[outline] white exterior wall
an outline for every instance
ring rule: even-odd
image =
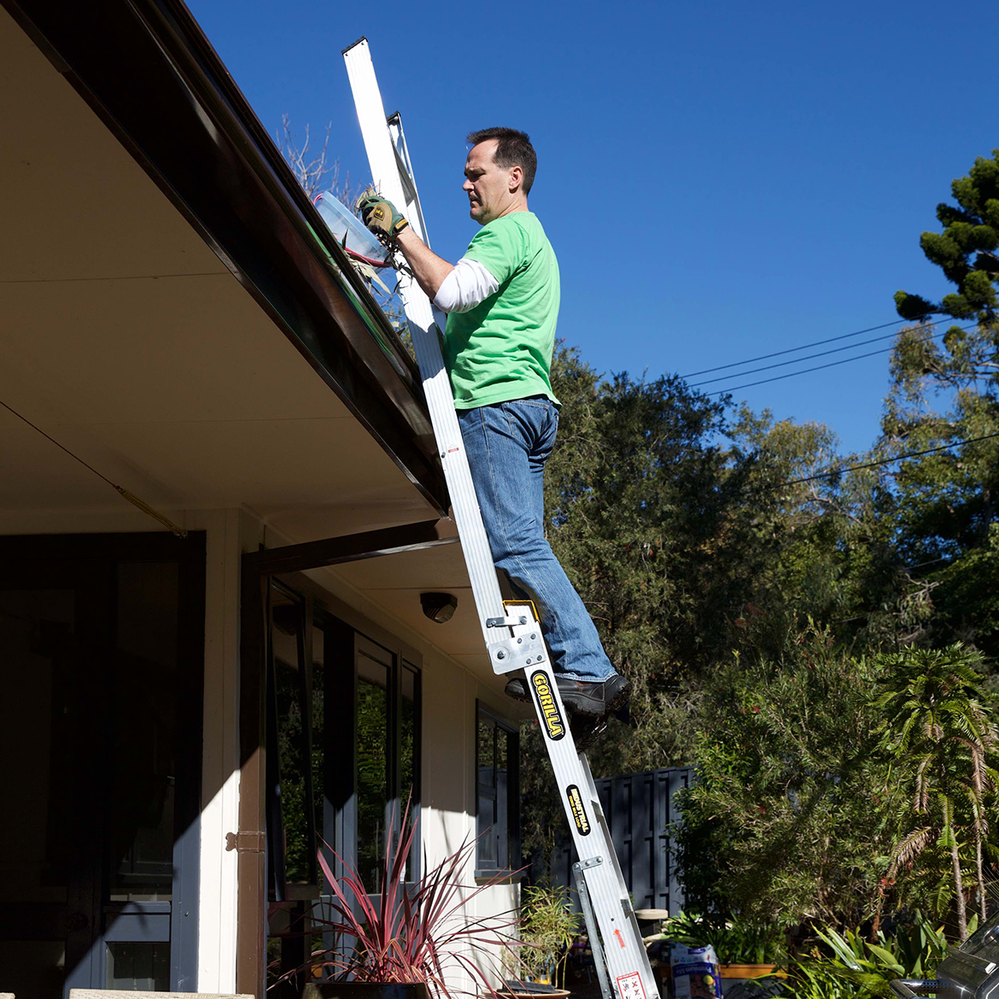
[[[475,710],[477,698],[490,703],[489,696],[475,677],[442,656],[428,656],[424,662],[423,687],[423,716],[424,728],[421,824],[422,843],[430,868],[476,836]],[[504,884],[490,887],[473,898],[466,909],[470,918],[479,918],[509,913],[519,901],[519,884]],[[465,954],[487,973],[493,985],[500,980],[501,948],[475,954],[466,946]],[[474,981],[456,965],[452,965],[456,987],[475,993],[481,991],[481,984]],[[470,895],[475,887],[474,850],[464,870],[463,883],[470,887],[466,894]],[[502,705],[489,703],[495,712],[502,715]],[[503,915],[501,922],[509,921],[511,915]]]
[[[207,531],[203,787],[202,791],[200,895],[198,966],[198,992],[234,993],[236,989],[236,933],[238,853],[226,849],[226,834],[238,830],[239,779],[238,687],[241,530],[246,518],[236,509],[201,514],[196,518]]]

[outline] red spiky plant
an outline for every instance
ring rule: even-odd
[[[462,884],[462,876],[478,839],[465,839],[460,847],[413,883],[405,884],[406,869],[416,829],[409,821],[410,808],[407,803],[400,835],[387,837],[382,870],[382,890],[375,905],[357,870],[334,853],[346,873],[337,879],[321,850],[317,855],[332,896],[330,919],[312,919],[313,929],[334,934],[349,946],[314,952],[309,966],[313,975],[318,966],[338,979],[380,983],[424,983],[432,995],[452,997],[463,992],[448,984],[446,972],[450,967],[462,970],[495,998],[496,994],[483,967],[462,951],[469,947],[474,951],[508,947],[517,941],[506,931],[517,924],[512,912],[483,918],[469,918],[466,907],[482,892],[508,879],[502,873],[475,887]]]

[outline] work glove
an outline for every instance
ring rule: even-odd
[[[388,243],[394,241],[409,224],[405,217],[398,211],[392,203],[376,193],[373,189],[368,188],[357,201],[356,208],[368,229],[378,237],[381,242]]]

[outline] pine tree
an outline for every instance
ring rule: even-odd
[[[933,303],[920,296],[899,290],[895,296],[896,308],[901,318],[916,320],[938,313],[961,319],[977,319],[982,323],[995,321],[998,304],[996,283],[999,278],[999,256],[995,253],[999,245],[999,149],[995,149],[991,160],[978,156],[968,175],[954,180],[950,188],[958,207],[942,203],[937,206],[937,217],[943,228],[943,233],[923,232],[920,243],[927,258],[942,269],[948,280],[957,286],[957,292],[945,296],[940,303]]]

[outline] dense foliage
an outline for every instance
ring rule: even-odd
[[[990,816],[995,807],[999,630],[999,328],[995,295],[999,274],[999,150],[953,184],[957,207],[938,206],[943,234],[923,234],[922,247],[958,290],[935,304],[900,292],[898,312],[919,321],[901,331],[893,348],[881,436],[866,454],[838,455],[835,436],[822,426],[781,421],[699,394],[678,378],[601,377],[572,350],[559,350],[552,378],[564,405],[547,483],[548,537],[596,621],[610,658],[634,683],[630,724],[612,720],[589,754],[595,770],[606,775],[674,765],[695,765],[700,777],[686,794],[679,852],[688,906],[717,928],[736,918],[758,926],[798,926],[805,936],[821,925],[842,935],[862,925],[872,944],[916,908],[960,939],[974,914],[986,916],[999,843]],[[528,730],[523,778],[528,846],[557,818],[539,803],[545,783],[543,752]],[[935,312],[967,321],[941,335],[927,318]]]
[[[879,740],[879,717],[875,705],[880,670],[871,661],[843,654],[823,633],[805,632],[780,662],[753,661],[737,656],[717,667],[705,682],[702,718],[706,721],[692,749],[701,778],[682,795],[683,824],[677,836],[688,907],[726,919],[737,913],[751,919],[791,924],[807,919],[856,923],[865,917],[883,868],[878,859],[892,847],[891,814],[895,796],[885,786],[885,764],[876,751]]]

